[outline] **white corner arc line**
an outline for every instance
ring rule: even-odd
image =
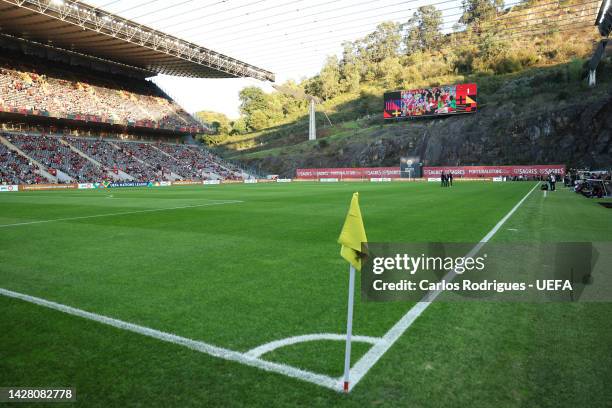
[[[179,345],[219,358],[240,363],[305,381],[339,392],[343,390],[342,378],[334,378],[283,364],[270,362],[248,354],[264,346],[261,346],[244,353],[231,350],[142,326],[86,311],[43,299],[0,288],[0,295],[18,299],[80,317],[163,341]],[[429,293],[406,313],[382,338],[363,336],[359,337],[374,345],[355,365],[351,370],[351,381],[349,391],[351,391],[384,354],[389,349],[442,291],[434,291]],[[536,184],[480,241],[466,256],[473,256],[485,245],[531,194],[539,184]],[[161,209],[143,210],[130,213],[158,211],[239,202],[244,201],[234,200],[226,202]],[[73,219],[90,218],[102,216],[111,216],[115,214],[105,214],[104,215],[68,218]],[[452,279],[455,275],[452,270],[444,278],[448,280]],[[65,219],[38,221],[33,223],[60,221]],[[343,335],[329,334],[334,337]],[[0,227],[13,226],[9,224]],[[126,213],[119,213],[115,215],[122,215]]]
[[[290,337],[269,342],[248,351],[244,354],[254,357],[259,357],[264,354],[271,352],[279,348],[300,343],[312,341],[330,340],[339,341],[346,341],[346,334],[322,333],[318,333],[314,334],[310,334]],[[362,336],[352,336],[352,341],[368,343],[374,345],[375,345],[384,340],[378,337]]]
[[[350,378],[349,391],[353,389],[366,374],[412,324],[427,308],[431,303],[441,292],[441,290],[428,292],[423,299],[411,308],[383,337],[384,341],[378,343],[368,350],[354,366],[350,371]],[[539,184],[538,182],[480,241],[476,246],[473,247],[465,257],[472,257],[477,254],[480,250],[495,234],[503,225],[516,211],[536,188]],[[457,275],[451,270],[443,279],[450,281]],[[341,386],[340,379],[338,379],[337,387]]]
[[[194,208],[218,205],[241,203],[245,201],[237,200],[226,200],[217,202],[193,205],[180,206],[176,207],[139,210],[100,214],[85,216],[70,217],[46,220],[40,220],[9,224],[0,224],[0,228],[12,227],[37,224],[56,222],[76,220],[84,219],[97,218],[112,216],[118,216],[143,213],[166,211],[172,210]]]
[[[267,361],[239,352],[223,348],[210,344],[194,340],[131,323],[86,311],[43,299],[0,288],[0,295],[17,299],[83,318],[166,342],[175,344],[219,358],[240,363],[267,371],[281,374],[308,382],[337,391],[337,380],[331,377],[286,365]]]

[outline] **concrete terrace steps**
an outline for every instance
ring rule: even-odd
[[[172,159],[178,163],[182,163],[178,159],[166,152],[158,148],[155,144],[151,144],[151,147],[160,152],[164,155]],[[173,172],[171,172],[171,176],[174,182],[175,181],[180,179],[184,179],[186,178],[182,176]]]
[[[67,141],[61,138],[59,140],[61,144],[65,145],[77,154],[86,159],[92,163],[99,168],[104,169],[104,166],[99,162],[84,152],[75,147]],[[126,176],[122,176],[121,174],[116,174],[111,171],[106,171],[106,174],[115,180],[123,180],[127,179],[132,180],[134,178],[121,171],[118,171]]]
[[[155,168],[156,167],[135,155],[130,156],[140,163],[150,168],[151,168],[155,169]],[[172,182],[173,181],[174,181],[182,179],[184,178],[180,176],[172,172],[171,171],[170,177]],[[120,148],[115,142],[108,140],[108,144],[109,143],[115,148],[119,150],[121,150],[121,146]],[[139,142],[127,142],[130,143],[141,143]],[[156,174],[157,173],[158,173],[156,169]]]

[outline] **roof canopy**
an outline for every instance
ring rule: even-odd
[[[120,63],[157,73],[179,76],[207,78],[226,78],[249,77],[261,80],[274,81],[273,73],[178,38],[139,24],[78,1],[48,0],[0,0],[0,31],[30,40]]]

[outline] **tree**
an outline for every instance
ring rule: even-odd
[[[322,82],[319,73],[313,77],[305,80],[303,84],[305,92],[310,95],[322,97]]]
[[[265,111],[267,107],[268,103],[267,96],[262,89],[258,87],[252,86],[250,87],[246,87],[241,90],[239,94],[240,106],[240,113],[248,117],[255,111],[258,110]]]
[[[353,42],[343,42],[343,55],[340,63],[341,87],[343,92],[354,92],[359,90],[359,86],[361,79],[362,64],[358,57],[357,57],[355,48]]]
[[[340,81],[340,72],[338,59],[335,55],[328,58],[319,76],[321,89],[320,90],[320,96],[324,99],[329,99],[339,94],[341,90]]]
[[[479,23],[493,18],[496,14],[498,9],[503,8],[504,3],[503,0],[462,0],[462,7],[464,12],[459,22],[463,24],[468,24]]]
[[[230,121],[228,117],[225,114],[216,112],[208,111],[201,111],[196,113],[197,117],[204,122],[210,124],[214,134],[218,135],[221,134],[229,134],[231,130]]]
[[[395,57],[397,55],[402,38],[401,33],[401,28],[400,24],[393,22],[383,22],[377,26],[376,30],[366,36],[362,42],[363,42],[365,46],[361,51],[365,51],[368,62],[379,62],[389,57]]]
[[[355,62],[351,62],[343,65],[341,74],[343,78],[341,80],[341,87],[344,92],[355,92],[359,90],[359,86],[361,79],[361,69],[359,65]]]
[[[305,91],[302,85],[299,85],[292,80],[288,80],[279,87],[281,89],[279,92],[275,92],[270,95],[274,102],[272,105],[278,104],[282,111],[283,119],[291,118],[298,115],[302,115],[307,104],[306,100],[295,96],[298,95],[303,95]]]
[[[247,126],[246,122],[244,118],[240,118],[238,119],[232,123],[232,128],[231,133],[234,134],[242,134],[247,132]]]
[[[247,124],[249,128],[255,131],[261,130],[265,128],[269,125],[269,119],[267,115],[264,111],[260,110],[256,110],[249,116]]]
[[[384,86],[388,89],[395,88],[398,84],[400,80],[404,68],[397,57],[389,57],[379,63],[380,77],[382,78]]]
[[[443,22],[442,13],[434,6],[420,6],[405,26],[408,30],[405,39],[406,53],[411,54],[417,51],[432,50],[438,50],[441,45],[442,35],[440,29]]]

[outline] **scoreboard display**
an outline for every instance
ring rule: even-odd
[[[388,92],[384,94],[384,119],[387,120],[422,117],[440,116],[467,113],[475,113],[477,109],[477,84],[461,84],[419,89]]]

